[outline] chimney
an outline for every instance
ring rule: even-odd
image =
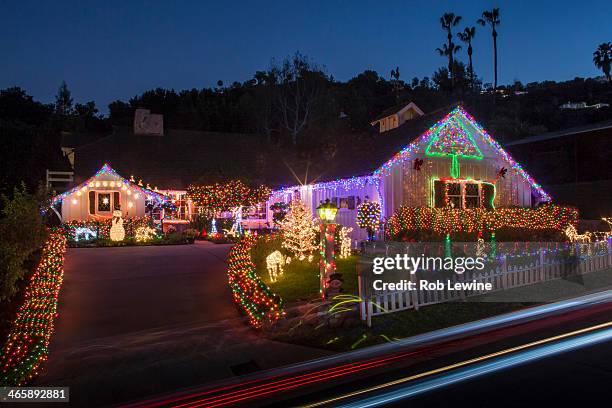
[[[139,135],[148,135],[163,136],[163,115],[159,114],[151,114],[149,109],[138,108],[135,112],[133,130],[134,128],[134,134]]]

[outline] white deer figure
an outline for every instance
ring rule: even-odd
[[[588,243],[591,242],[591,235],[593,235],[589,232],[584,233],[586,234],[578,234],[576,229],[574,225],[569,225],[564,231],[570,242]]]
[[[266,263],[271,282],[276,282],[278,277],[283,275],[283,264],[285,263],[285,259],[280,251],[276,250],[266,257]]]

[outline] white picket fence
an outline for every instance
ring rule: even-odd
[[[474,281],[491,284],[492,290],[448,290],[448,286],[440,290],[412,290],[389,292],[371,291],[372,278],[359,271],[359,295],[362,300],[360,306],[361,317],[370,327],[372,317],[409,309],[417,309],[424,306],[453,301],[462,300],[468,297],[564,278],[612,268],[612,241],[608,240],[592,243],[578,243],[554,250],[543,248],[532,251],[529,256],[509,254],[497,256],[494,261],[487,262],[488,268],[479,272],[466,272],[460,275],[456,274],[440,280],[454,283]],[[399,252],[390,253],[388,246],[379,244],[379,248],[371,247],[364,252],[368,255],[392,256]],[[411,280],[416,283],[417,275],[411,275]]]

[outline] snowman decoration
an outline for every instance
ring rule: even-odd
[[[121,210],[113,210],[112,225],[110,231],[110,239],[113,241],[123,241],[125,237],[125,230],[123,224],[122,214]]]

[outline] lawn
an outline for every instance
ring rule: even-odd
[[[258,272],[268,286],[285,301],[286,306],[294,302],[310,300],[319,296],[319,269],[318,260],[316,259],[311,262],[301,261],[293,261],[288,265],[284,265],[284,274],[278,278],[277,282],[270,282],[269,275],[266,269],[265,265],[257,265]],[[356,271],[356,263],[359,256],[352,256],[345,259],[339,259],[336,261],[337,267],[337,272],[342,274],[344,280],[343,285],[343,292],[349,294],[353,294],[357,295],[358,289],[358,285]]]

